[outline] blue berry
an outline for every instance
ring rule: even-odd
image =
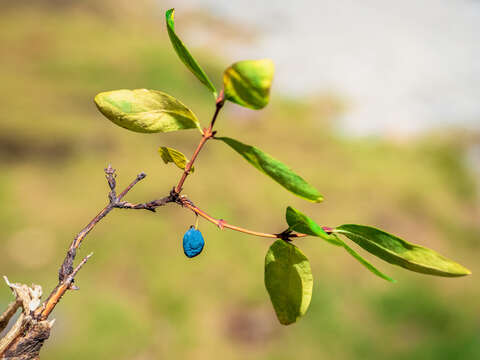
[[[183,240],[183,247],[185,255],[190,258],[194,257],[198,255],[202,252],[204,245],[204,240],[202,235],[200,231],[192,227],[184,234]]]

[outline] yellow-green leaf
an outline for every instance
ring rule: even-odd
[[[175,164],[179,169],[185,170],[186,164],[187,166],[188,161],[185,155],[179,151],[175,149],[167,147],[160,147],[159,152],[165,164],[167,164],[171,162]],[[194,173],[194,167],[190,168],[190,172]]]
[[[309,261],[301,251],[292,244],[282,240],[278,240],[271,245],[266,255],[265,262],[265,285],[271,300],[279,322],[284,325],[288,325],[295,322],[306,313],[311,300],[313,284],[313,278]]]
[[[217,139],[222,141],[228,145],[246,159],[249,163],[262,172],[270,177],[285,188],[298,196],[314,202],[321,202],[323,199],[322,195],[312,186],[283,163],[257,148],[240,142],[234,139],[226,137],[218,137]]]
[[[260,60],[250,60],[240,61],[233,64],[225,70],[223,78],[225,97],[229,100],[242,106],[254,109],[260,109],[266,106],[269,101],[269,95],[274,73],[274,63],[269,59],[262,59]]]
[[[412,271],[439,276],[452,277],[463,276],[472,273],[460,264],[446,258],[433,250],[414,244],[408,242],[393,235],[372,227],[361,225],[349,224],[339,226],[335,230],[336,233],[344,235],[372,254],[392,264],[397,265]]]
[[[200,128],[199,122],[195,115],[179,101],[173,97],[165,93],[159,91],[143,89],[129,90],[124,89],[99,93],[94,100],[101,113],[114,123],[124,128],[137,132],[146,133],[167,132],[195,128]]]
[[[182,41],[178,37],[175,32],[174,23],[174,9],[171,9],[166,12],[166,17],[167,31],[172,45],[175,51],[181,60],[185,65],[199,80],[202,83],[212,92],[215,97],[217,97],[217,92],[215,87],[210,80],[207,75],[200,66],[190,53]]]

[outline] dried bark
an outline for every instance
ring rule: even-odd
[[[0,341],[0,359],[14,359],[23,360],[38,359],[39,352],[44,342],[49,337],[54,321],[38,320],[33,316],[34,311],[40,306],[40,299],[42,295],[42,288],[38,285],[29,286],[17,283],[10,283],[6,277],[4,277],[7,284],[11,289],[15,297],[15,301],[11,303],[0,317],[0,329],[3,330],[16,313],[20,307],[21,313],[12,327]]]

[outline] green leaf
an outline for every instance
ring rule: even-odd
[[[351,255],[370,271],[376,275],[388,281],[394,282],[396,281],[381,272],[365,259],[362,257],[351,248],[335,234],[327,234],[317,223],[307,216],[299,211],[289,206],[286,211],[286,219],[289,226],[289,229],[301,233],[319,237],[329,242],[334,245],[342,247]]]
[[[172,162],[179,168],[183,170],[185,170],[186,164],[187,166],[188,161],[185,155],[179,151],[176,150],[172,148],[166,147],[160,147],[159,150],[158,150],[165,164]],[[194,167],[190,168],[190,172],[194,173]]]
[[[269,101],[269,95],[274,73],[274,63],[269,59],[262,59],[260,60],[252,60],[240,61],[233,64],[225,70],[223,78],[225,97],[229,100],[242,106],[254,109],[260,109],[266,106]]]
[[[245,144],[231,138],[225,137],[218,137],[217,139],[222,141],[228,145],[246,159],[249,163],[262,172],[270,177],[291,192],[298,196],[314,202],[320,202],[324,199],[317,189],[316,189],[295,173],[287,166],[256,147]]]
[[[288,206],[286,212],[286,220],[289,226],[289,229],[297,232],[310,235],[319,237],[337,246],[342,246],[343,242],[334,235],[327,234],[323,228],[316,223],[310,218],[292,207]]]
[[[265,285],[271,300],[279,322],[284,325],[288,325],[295,322],[306,313],[311,300],[313,284],[313,278],[309,261],[301,251],[292,244],[282,240],[277,240],[271,246],[266,254],[265,263]]]
[[[174,25],[174,9],[172,8],[166,12],[166,18],[167,30],[170,40],[175,51],[181,60],[185,65],[199,80],[202,83],[212,92],[215,97],[217,97],[217,92],[215,87],[210,80],[198,63],[193,57],[188,50],[182,41],[178,37],[175,32]]]
[[[348,246],[345,242],[342,241],[342,245],[349,254],[351,255],[370,271],[374,274],[386,280],[394,283],[397,281],[393,279],[380,271],[368,261],[361,256],[354,250]],[[338,237],[337,240],[341,241]]]
[[[159,91],[143,89],[129,90],[125,89],[99,93],[94,100],[101,113],[114,123],[124,128],[137,132],[146,133],[167,132],[193,128],[200,128],[199,121],[193,113],[179,101],[173,97],[165,93]]]
[[[471,272],[460,264],[448,259],[432,250],[406,241],[383,231],[372,227],[352,224],[347,224],[336,227],[335,232],[344,235],[372,254],[392,264],[397,265],[412,271],[438,276],[453,277],[471,274]]]

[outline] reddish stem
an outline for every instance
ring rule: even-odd
[[[188,162],[180,179],[176,187],[175,186],[175,191],[178,195],[182,190],[183,185],[190,172],[197,157],[206,142],[216,134],[212,131],[216,120],[220,111],[224,104],[225,99],[223,90],[221,90],[216,100],[216,109],[211,121],[209,127],[203,130],[203,135],[189,162]]]
[[[204,211],[195,206],[192,202],[185,197],[182,197],[182,205],[188,208],[198,215],[211,222],[221,229],[227,228],[236,231],[244,233],[255,236],[263,237],[268,238],[282,238],[281,234],[266,233],[254,231],[230,224],[222,219],[217,219],[211,216]],[[294,234],[289,234],[289,238],[298,238],[308,236],[307,234],[296,233]]]

